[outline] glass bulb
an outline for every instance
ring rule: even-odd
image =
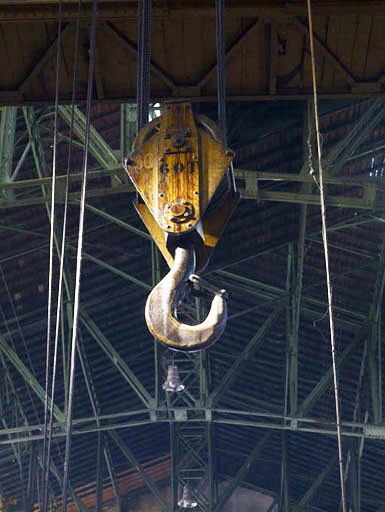
[[[183,383],[181,381],[179,375],[178,369],[176,365],[172,364],[173,365],[169,365],[167,378],[162,387],[165,391],[170,392],[178,392],[182,391],[185,387]]]
[[[183,491],[182,498],[178,501],[178,505],[183,508],[193,508],[197,507],[197,502],[193,496],[190,487],[186,484],[183,489]]]

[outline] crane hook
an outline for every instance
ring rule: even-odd
[[[176,309],[179,304],[188,293],[189,289],[188,280],[195,270],[195,252],[193,247],[191,245],[184,247],[179,246],[175,249],[174,262],[169,272],[153,289],[147,299],[145,311],[145,316],[148,327],[152,334],[161,342],[174,349],[186,351],[194,351],[206,348],[214,343],[222,334],[225,328],[227,320],[227,294],[225,290],[219,290],[215,295],[208,315],[204,321],[197,325],[190,325],[179,322],[176,317]]]

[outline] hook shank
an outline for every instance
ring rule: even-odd
[[[145,310],[145,316],[148,327],[152,334],[161,342],[176,350],[193,351],[209,347],[221,336],[225,328],[227,319],[226,291],[222,290],[215,295],[208,315],[204,321],[197,325],[190,325],[179,322],[175,317],[177,307],[189,291],[188,280],[195,270],[195,253],[193,247],[177,247],[175,251],[174,263],[170,271],[154,288],[148,297]]]

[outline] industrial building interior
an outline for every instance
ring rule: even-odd
[[[23,0],[0,1],[0,173],[1,177],[0,260],[0,511],[5,512],[59,511],[182,512],[187,508],[209,512],[385,512],[384,288],[385,280],[385,2],[379,0]],[[235,153],[230,171],[240,197],[207,266],[201,270],[202,288],[195,284],[177,312],[181,322],[198,325],[206,315],[217,289],[227,290],[228,318],[224,332],[210,348],[180,351],[156,340],[146,325],[145,306],[149,293],[168,273],[170,268],[132,203],[138,195],[126,169],[138,130],[165,120],[165,109],[187,104],[195,119],[210,119],[222,129],[223,142]],[[175,169],[166,179],[187,175]]]

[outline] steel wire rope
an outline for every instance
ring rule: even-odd
[[[216,43],[217,65],[217,92],[218,114],[218,122],[221,133],[222,133],[224,145],[227,146],[227,125],[226,102],[226,85],[225,62],[226,58],[225,49],[224,13],[224,0],[216,0]],[[229,167],[229,175],[232,188],[235,193],[236,190],[235,174],[234,170],[233,163],[231,160]]]
[[[217,90],[218,112],[218,124],[223,136],[224,144],[227,145],[227,134],[226,111],[226,94],[225,71],[225,52],[224,29],[224,0],[216,0],[216,41],[217,63]]]
[[[149,119],[150,86],[151,72],[151,14],[152,0],[139,0],[138,3],[139,12],[138,25],[137,82],[137,123],[136,130],[137,134],[148,123]]]
[[[332,289],[330,275],[326,212],[326,205],[323,178],[322,157],[322,149],[321,136],[319,126],[318,103],[314,43],[311,4],[311,0],[307,0],[307,5],[309,25],[309,36],[311,56],[312,81],[313,89],[314,114],[316,131],[316,137],[318,154],[320,198],[321,208],[322,230],[322,236],[324,248],[324,253],[327,287],[330,336],[331,352],[333,373],[337,434],[338,446],[338,458],[340,478],[341,498],[343,512],[347,512],[345,490],[343,461],[342,438],[340,412],[339,394],[336,361],[335,339],[334,318],[333,310]]]
[[[47,448],[47,463],[44,469],[44,503],[47,504],[48,495],[49,473],[49,468],[51,452],[53,417],[53,407],[55,395],[55,391],[57,360],[60,322],[63,291],[64,268],[65,252],[65,243],[66,239],[69,193],[70,169],[72,157],[72,145],[73,135],[74,115],[76,96],[76,87],[78,63],[79,49],[81,4],[81,0],[78,3],[75,40],[74,61],[74,67],[72,81],[71,113],[69,139],[65,187],[64,209],[63,216],[62,236],[60,256],[59,279],[57,296],[55,329],[54,346],[53,363],[51,383],[51,404],[49,422]],[[57,124],[55,127],[54,139],[57,134]],[[67,297],[69,301],[71,297]]]
[[[54,260],[54,239],[55,233],[54,229],[55,217],[56,168],[58,110],[60,75],[60,62],[63,4],[63,0],[59,0],[58,17],[58,31],[56,51],[55,90],[54,125],[53,157],[52,170],[51,199],[50,222],[49,271],[47,319],[46,352],[45,400],[44,401],[44,419],[43,442],[42,482],[41,495],[42,512],[46,512],[47,508],[46,497],[48,493],[45,488],[45,477],[46,467],[50,468],[47,460],[47,445],[48,409],[50,390],[51,343],[51,325],[52,303],[53,274]],[[51,400],[51,409],[53,408],[53,404]]]
[[[69,385],[66,430],[66,440],[63,479],[63,484],[62,499],[63,511],[67,512],[67,501],[68,481],[69,465],[71,450],[73,397],[74,391],[75,363],[77,339],[80,289],[80,284],[82,260],[82,253],[85,211],[85,205],[87,178],[88,154],[90,131],[90,124],[93,84],[95,60],[96,28],[96,20],[98,0],[93,0],[92,16],[90,34],[90,51],[87,92],[86,109],[86,120],[82,175],[79,226],[75,282],[72,331]]]

